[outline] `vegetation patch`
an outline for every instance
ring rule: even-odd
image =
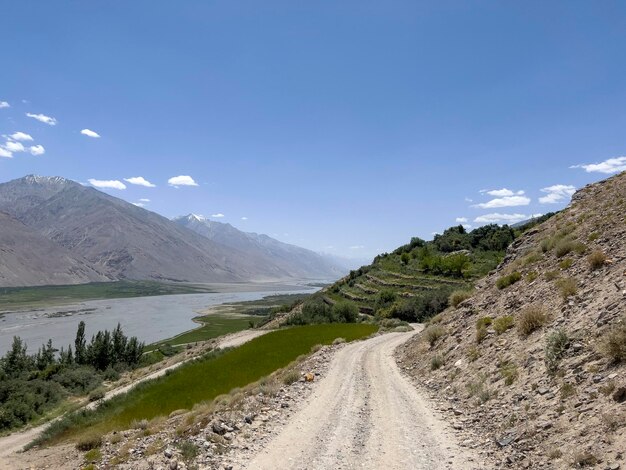
[[[424,330],[424,336],[431,347],[433,347],[437,341],[439,339],[444,336],[445,330],[442,326],[436,325],[431,325]]]
[[[605,333],[600,342],[600,351],[613,363],[622,363],[626,362],[626,323],[622,322],[622,323],[614,327]]]
[[[569,346],[569,340],[568,336],[564,330],[560,329],[552,332],[546,337],[545,358],[546,368],[550,374],[554,374],[558,370],[559,363]]]
[[[544,325],[547,321],[547,315],[545,311],[542,307],[536,305],[532,305],[522,310],[516,323],[517,329],[521,336],[527,336]]]
[[[605,253],[600,250],[595,250],[589,255],[587,259],[589,266],[591,270],[595,270],[599,269],[603,267],[607,259]]]
[[[576,294],[578,289],[577,283],[575,279],[571,277],[566,277],[568,278],[563,278],[558,280],[556,284],[559,290],[561,297],[565,300],[572,296]]]
[[[519,281],[522,277],[519,272],[515,271],[515,272],[509,274],[501,277],[496,281],[496,285],[498,289],[504,289]]]
[[[493,324],[495,330],[498,335],[502,334],[514,326],[514,317],[509,315],[503,316],[496,319]]]
[[[168,415],[175,410],[190,409],[197,403],[211,400],[236,388],[250,384],[289,364],[299,356],[308,353],[315,344],[331,344],[335,338],[342,337],[350,341],[368,336],[377,330],[376,325],[362,324],[323,324],[292,328],[272,332],[257,338],[237,348],[207,355],[202,358],[184,365],[157,379],[139,384],[129,392],[103,403],[94,411],[83,410],[70,414],[50,426],[38,441],[51,443],[74,438],[88,432],[102,435],[113,430],[127,429],[133,421]]]
[[[469,298],[472,296],[473,292],[468,290],[458,290],[453,292],[450,296],[449,301],[450,305],[451,305],[456,308],[460,303]]]

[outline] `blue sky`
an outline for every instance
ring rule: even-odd
[[[305,247],[352,257],[372,256],[400,245],[413,236],[427,238],[460,220],[473,227],[490,220],[503,221],[563,208],[572,190],[626,168],[626,14],[624,2],[487,2],[210,1],[54,2],[2,1],[0,104],[0,182],[30,174],[60,175],[82,182],[117,181],[127,188],[104,191],[133,202],[169,217],[192,212],[228,222],[244,230],[262,232]],[[189,175],[198,186],[168,185],[169,178]],[[139,175],[157,187],[146,187],[124,181]],[[86,128],[101,137],[80,134]]]

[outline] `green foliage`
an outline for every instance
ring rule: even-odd
[[[563,270],[569,269],[573,264],[573,259],[571,258],[564,258],[559,264],[559,268]]]
[[[411,258],[411,257],[408,253],[404,252],[406,253],[402,253],[401,258],[402,264],[404,264],[406,266],[409,262]]]
[[[498,289],[503,289],[517,282],[521,279],[521,274],[516,271],[509,274],[501,277],[496,281],[496,285]]]
[[[316,344],[331,344],[335,338],[342,337],[349,341],[365,337],[375,332],[377,327],[370,324],[334,324],[312,325],[278,330],[254,339],[237,348],[208,354],[202,358],[183,365],[168,374],[157,379],[139,384],[126,394],[117,396],[103,403],[95,410],[84,410],[66,415],[63,419],[52,424],[37,442],[57,442],[62,439],[90,433],[103,434],[114,430],[127,429],[133,421],[169,415],[173,410],[190,409],[197,403],[210,400],[235,388],[246,386],[289,364],[302,354],[307,354]]]
[[[612,363],[622,363],[626,362],[626,322],[623,321],[611,329],[605,332],[603,336],[600,340],[599,349]]]
[[[339,322],[352,323],[356,322],[358,315],[358,308],[353,303],[345,302],[338,302],[333,305],[331,313],[332,313],[333,318],[337,319]]]
[[[506,316],[498,317],[494,322],[494,329],[499,336],[514,326],[514,317],[509,315],[510,316]]]
[[[301,312],[290,317],[285,324],[290,325],[298,325],[317,324],[338,322],[338,319],[334,317],[331,307],[319,298],[314,298],[304,303]]]
[[[478,329],[485,328],[489,326],[493,323],[493,318],[489,316],[479,318],[476,322],[476,328]]]
[[[190,441],[184,440],[177,445],[181,453],[182,459],[186,462],[191,462],[198,455],[199,451],[197,445]]]
[[[444,361],[443,356],[442,356],[438,354],[431,358],[431,370],[436,370],[442,367],[444,363]]]
[[[569,346],[569,339],[565,331],[560,329],[550,333],[546,338],[545,355],[545,362],[547,370],[550,374],[554,374],[557,370],[560,361]]]
[[[509,386],[513,384],[518,377],[518,370],[516,365],[511,362],[506,361],[501,363],[499,367],[500,373],[503,378],[505,382],[505,385]]]

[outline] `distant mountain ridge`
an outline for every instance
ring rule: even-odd
[[[195,214],[189,214],[173,219],[176,223],[193,231],[213,241],[248,254],[266,258],[284,270],[290,277],[299,278],[324,279],[334,279],[343,275],[347,270],[345,266],[340,266],[327,257],[313,251],[287,243],[281,242],[266,235],[249,232],[244,232],[227,223],[217,222]]]
[[[306,268],[299,270],[288,269],[282,260],[273,261],[268,254],[238,249],[235,243],[223,244],[217,239],[213,240],[164,217],[92,188],[64,178],[29,175],[25,177],[0,184],[0,209],[7,223],[0,224],[0,263],[7,265],[5,270],[16,274],[0,277],[0,287],[9,286],[82,283],[94,280],[151,280],[193,282],[233,282],[285,280],[296,277],[313,278],[321,271],[316,268],[309,273]],[[19,240],[21,235],[23,240],[19,251],[8,252],[6,248],[11,240]],[[46,256],[35,256],[35,245],[45,247]]]

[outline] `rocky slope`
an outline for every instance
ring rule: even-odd
[[[0,212],[0,286],[9,287],[25,285],[52,284],[65,284],[110,281],[109,277],[93,268],[86,260],[74,255],[7,214]]]
[[[64,277],[46,276],[44,274],[55,270],[52,260],[70,254],[75,257],[86,261],[94,272],[103,272],[110,280],[123,279],[203,282],[229,282],[282,280],[294,277],[292,273],[284,269],[280,262],[275,262],[259,253],[244,251],[209,239],[166,218],[94,189],[60,177],[30,176],[0,184],[0,210],[23,224],[23,228],[48,240],[45,245],[51,257],[29,258],[28,263],[14,270],[13,281],[0,286],[44,284],[73,283],[85,282],[85,277],[79,273]],[[42,272],[39,280],[28,276],[20,277],[19,272],[28,270]],[[31,250],[31,243],[22,243],[23,250]]]
[[[276,266],[286,277],[316,279],[334,279],[343,275],[347,270],[330,261],[321,255],[310,250],[293,245],[281,242],[263,234],[242,232],[229,224],[213,221],[194,214],[190,214],[173,219],[176,223],[193,231],[213,241],[240,251],[249,256],[254,256],[265,260],[265,264]]]
[[[605,181],[588,186],[576,193],[567,209],[522,236],[511,245],[503,263],[479,283],[472,297],[434,318],[423,334],[397,351],[398,362],[447,412],[456,429],[463,433],[468,446],[478,448],[500,468],[625,468],[626,426],[626,172]]]

